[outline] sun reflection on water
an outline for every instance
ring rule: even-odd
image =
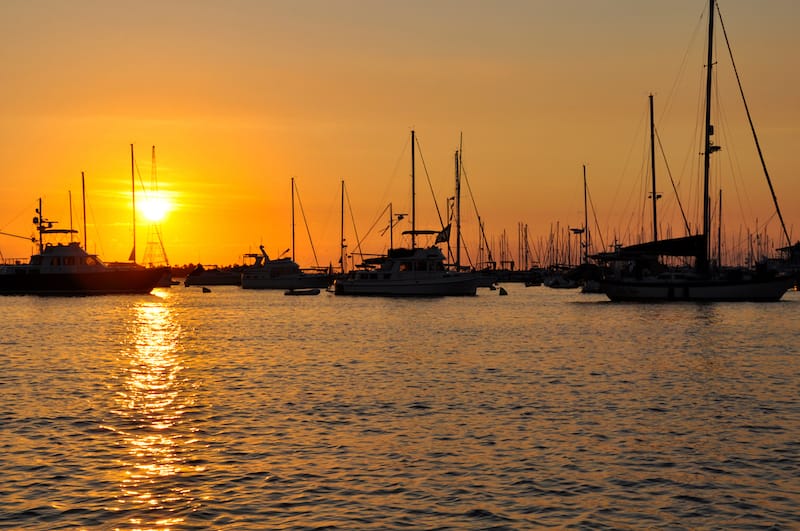
[[[197,442],[185,418],[186,409],[193,405],[193,396],[190,384],[183,374],[180,343],[181,329],[168,302],[168,295],[139,303],[135,308],[129,331],[129,339],[122,358],[127,364],[123,369],[121,386],[116,395],[117,411],[121,424],[113,430],[119,434],[128,456],[123,461],[123,474],[117,510],[126,512],[129,529],[167,530],[184,523],[185,515],[197,504],[184,480],[199,470],[191,464],[192,445]]]

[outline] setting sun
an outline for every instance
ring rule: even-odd
[[[144,200],[139,207],[141,212],[148,221],[155,222],[159,222],[163,220],[172,208],[170,203],[164,196],[156,195]]]

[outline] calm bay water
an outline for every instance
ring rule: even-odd
[[[0,345],[0,529],[381,529],[412,528],[529,529],[538,527],[780,529],[800,528],[800,293],[790,292],[777,304],[611,304],[601,296],[511,284],[507,298],[485,289],[468,299],[408,300],[300,297],[221,286],[204,295],[198,288],[175,287],[149,296],[74,298],[3,297]]]

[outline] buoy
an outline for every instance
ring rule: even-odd
[[[499,289],[499,294],[500,296],[504,296],[508,295],[507,291],[505,288],[501,287]]]

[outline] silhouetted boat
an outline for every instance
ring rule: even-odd
[[[331,283],[332,273],[326,269],[309,271],[302,270],[295,261],[287,257],[275,259],[270,259],[262,244],[260,248],[262,255],[256,257],[256,263],[241,272],[241,288],[246,289],[286,289],[325,288]]]
[[[713,55],[713,38],[716,0],[709,0],[708,42],[707,46],[704,137],[703,150],[704,161],[703,184],[703,226],[701,234],[662,240],[656,240],[655,206],[656,194],[653,189],[654,217],[654,241],[620,248],[613,252],[597,256],[617,264],[612,273],[601,281],[601,288],[612,301],[744,301],[762,302],[779,300],[793,284],[793,279],[761,266],[755,269],[712,267],[709,254],[711,225],[709,187],[710,155],[720,149],[712,140],[714,129],[711,123],[712,70],[715,63]],[[661,256],[694,257],[694,267],[690,269],[669,269],[658,260]],[[775,206],[788,241],[788,235],[775,199]]]
[[[338,278],[334,282],[334,291],[336,295],[411,297],[440,296],[474,296],[481,279],[478,273],[447,270],[445,255],[436,244],[428,247],[417,247],[415,243],[418,235],[436,235],[436,243],[446,242],[449,237],[450,225],[440,231],[416,230],[415,222],[414,189],[414,130],[411,135],[412,203],[412,230],[404,232],[411,236],[411,247],[390,249],[386,255],[365,260],[361,268]]]
[[[106,264],[96,255],[87,253],[78,242],[54,245],[44,242],[44,236],[51,234],[69,234],[78,232],[71,229],[53,229],[54,221],[46,220],[42,215],[41,199],[34,220],[39,236],[39,253],[31,256],[28,263],[17,262],[0,265],[0,294],[7,295],[95,295],[118,294],[149,294],[167,272],[166,268],[148,268],[132,263],[114,265]]]
[[[263,245],[259,246],[260,254],[247,255],[255,259],[255,263],[242,271],[241,280],[241,288],[246,289],[284,289],[327,288],[333,280],[333,272],[328,268],[313,268],[301,269],[294,259],[295,236],[294,232],[295,220],[295,180],[291,178],[291,220],[292,258],[280,256],[276,259],[270,259]]]
[[[222,285],[240,285],[241,281],[242,267],[221,268],[214,266],[205,266],[199,264],[185,277],[184,284],[187,287],[193,286]]]
[[[445,257],[441,250],[435,246],[424,248],[406,248],[390,249],[387,256],[365,260],[367,268],[350,272],[343,277],[337,278],[334,283],[334,292],[339,295],[410,296],[420,297],[429,296],[466,296],[475,295],[479,280],[477,274],[450,271],[445,268]]]

